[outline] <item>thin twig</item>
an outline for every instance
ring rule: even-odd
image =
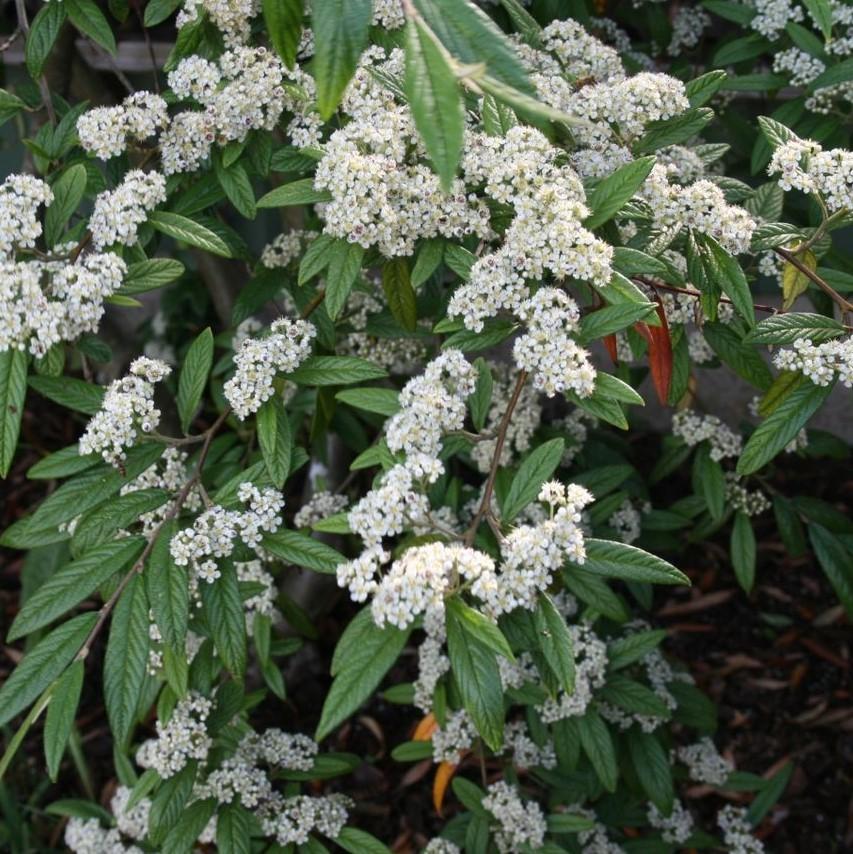
[[[152,65],[152,73],[154,89],[156,94],[160,95],[159,74],[158,64],[148,29],[145,24],[143,15],[138,0],[133,0],[131,5],[140,25]]]
[[[301,314],[302,319],[307,319],[319,306],[323,302],[325,295],[325,291],[323,289],[313,297]]]
[[[700,298],[704,295],[699,291],[670,285],[641,276],[635,276],[633,280],[653,288],[686,295],[696,298]],[[753,304],[756,310],[774,314],[778,313],[779,309],[775,307],[761,304]],[[728,304],[733,305],[733,301],[725,297],[720,297],[718,301]]]
[[[486,514],[491,515],[491,499],[507,433],[514,410],[519,400],[528,375],[523,369],[518,375],[512,394],[498,429],[493,457],[488,477],[485,486],[483,496],[478,509],[464,537],[465,544],[469,546],[473,543],[480,524]]]
[[[203,446],[193,476],[185,483],[172,506],[150,537],[141,555],[122,579],[117,588],[101,608],[96,622],[74,660],[84,660],[89,653],[95,640],[99,634],[120,597],[135,575],[141,573],[163,528],[179,514],[193,487],[200,482],[203,468],[213,439],[231,412],[229,406],[217,419],[206,432]]]

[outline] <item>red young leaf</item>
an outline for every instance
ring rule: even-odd
[[[673,357],[671,340],[665,313],[663,306],[658,300],[657,312],[661,322],[660,327],[651,327],[642,322],[634,323],[634,328],[648,342],[649,356],[649,364],[653,382],[656,392],[661,403],[666,405],[668,398],[671,381],[673,364]]]

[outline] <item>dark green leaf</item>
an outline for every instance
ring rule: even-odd
[[[73,662],[57,683],[48,706],[44,730],[44,751],[48,773],[52,781],[56,781],[61,761],[73,728],[83,683],[84,673],[84,664],[81,660]]]
[[[27,381],[27,354],[23,351],[13,349],[0,352],[0,477],[6,478],[11,466],[17,444],[23,412]]]
[[[563,438],[557,438],[545,442],[527,455],[520,465],[502,505],[502,520],[510,523],[527,505],[536,500],[543,483],[549,479],[560,463],[565,445]]]

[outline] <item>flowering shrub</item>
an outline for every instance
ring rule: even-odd
[[[3,532],[0,545],[27,552],[28,591],[6,636],[27,649],[0,692],[0,723],[16,725],[0,765],[3,775],[42,717],[46,771],[56,781],[67,749],[80,751],[74,718],[86,682],[107,709],[117,781],[103,806],[63,798],[64,844],[74,852],[163,851],[389,851],[360,825],[352,774],[364,758],[332,750],[332,737],[368,701],[410,706],[411,739],[391,746],[395,761],[435,763],[433,837],[413,840],[410,850],[461,852],[763,851],[753,831],[784,788],[790,766],[768,781],[736,770],[713,746],[714,706],[666,653],[664,634],[645,619],[656,586],[689,583],[673,562],[683,546],[729,530],[732,571],[748,593],[757,572],[753,517],[773,511],[790,553],[811,547],[848,613],[853,612],[853,557],[850,522],[816,498],[785,494],[773,474],[791,456],[845,455],[844,443],[806,428],[836,385],[853,387],[851,275],[835,239],[853,211],[852,155],[826,115],[850,110],[850,8],[836,0],[706,1],[703,9],[634,3],[636,39],[579,3],[384,0],[150,0],[144,26],[174,24],[177,39],[152,91],[133,91],[117,105],[92,107],[51,96],[43,74],[61,30],[70,25],[109,54],[128,6],[110,2],[107,15],[91,0],[47,0],[30,23],[20,3],[30,82],[1,93],[2,116],[20,123],[36,174],[11,174],[0,187],[0,470],[13,471],[23,413],[43,397],[68,410],[79,441],[41,456],[25,476],[57,487]],[[262,725],[257,706],[286,702],[286,671],[316,631],[289,584],[295,577],[348,618],[331,662],[331,681],[311,735]],[[696,393],[697,366],[730,372],[755,387],[756,403],[740,424],[725,424]],[[714,141],[731,118],[733,92],[778,90],[799,87],[771,116],[752,117],[752,153]],[[620,435],[646,402],[669,409],[671,430],[651,464]],[[688,783],[759,793],[748,809],[727,805],[704,827],[678,796]],[[158,300],[161,307],[128,359],[112,355],[104,314],[134,315]],[[707,61],[701,42],[716,14],[751,31],[727,38]],[[768,275],[782,287],[783,311],[755,302],[754,290]],[[743,75],[738,66],[766,54],[773,70]],[[670,477],[678,497],[663,503],[651,487]],[[88,660],[103,649],[102,673]]]

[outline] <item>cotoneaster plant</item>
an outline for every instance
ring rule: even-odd
[[[721,69],[697,75],[676,59],[667,73],[643,57],[617,25],[577,3],[472,4],[463,0],[264,0],[152,0],[143,11],[146,28],[173,22],[177,40],[153,87],[98,108],[52,95],[43,72],[66,25],[111,53],[128,7],[114,2],[107,15],[91,0],[48,0],[31,22],[19,3],[30,82],[2,92],[2,116],[16,121],[34,173],[9,175],[0,188],[0,470],[13,473],[23,414],[43,397],[68,410],[78,441],[30,464],[25,476],[50,493],[4,531],[0,545],[25,552],[22,599],[6,640],[24,644],[22,660],[0,689],[0,723],[11,727],[0,775],[9,777],[40,726],[48,775],[56,781],[67,753],[80,766],[80,697],[104,703],[112,739],[115,781],[103,799],[61,798],[47,809],[66,818],[63,844],[72,851],[387,852],[396,839],[365,832],[351,775],[366,758],[332,750],[335,733],[366,704],[383,701],[407,708],[411,738],[391,746],[394,761],[434,763],[432,814],[406,850],[440,852],[659,852],[692,849],[761,852],[755,829],[787,786],[790,764],[769,780],[736,770],[714,747],[715,710],[647,617],[656,586],[690,583],[668,558],[726,527],[737,581],[751,590],[757,563],[752,518],[773,509],[790,552],[812,548],[848,613],[853,611],[851,526],[830,504],[784,492],[774,475],[790,456],[846,455],[844,444],[807,428],[835,386],[853,385],[849,273],[833,242],[853,210],[850,152],[800,135],[777,119],[754,117],[768,174],[749,183],[727,174],[727,145],[706,140],[731,78]],[[323,600],[347,619],[330,664],[331,682],[310,734],[266,725],[287,703],[286,671],[318,633],[307,612]],[[695,367],[729,370],[756,388],[755,410],[734,426],[702,408]],[[672,429],[651,465],[631,448],[633,411],[652,399],[672,412]],[[103,316],[138,317],[151,298],[160,305],[126,359],[112,352]],[[700,820],[681,795],[694,782],[741,796]],[[700,48],[704,14],[670,20],[669,56]],[[753,297],[756,275],[781,276],[784,311]],[[658,484],[687,470],[692,487],[662,503]],[[790,311],[797,297],[812,299],[814,311]],[[712,13],[745,7],[708,1]]]

